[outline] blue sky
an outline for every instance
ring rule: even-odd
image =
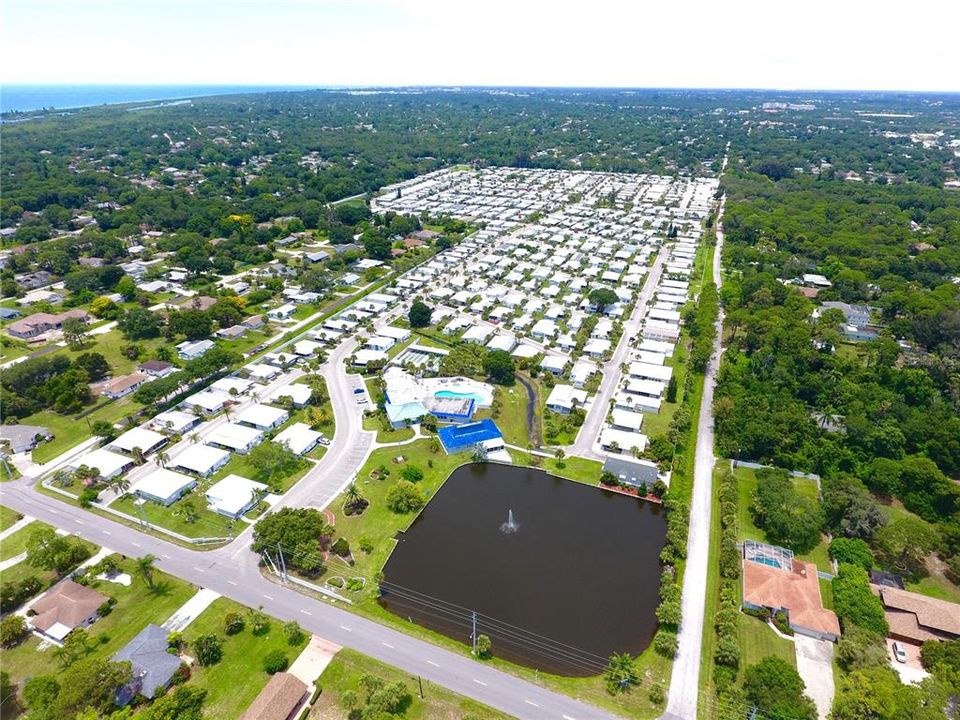
[[[809,0],[803,3],[778,3],[767,0],[690,1],[597,0],[575,3],[533,0],[4,0],[0,5],[0,38],[6,60],[0,67],[0,83],[330,85],[394,85],[398,84],[713,87],[945,90],[960,91],[960,1],[930,0],[914,5],[856,0]]]

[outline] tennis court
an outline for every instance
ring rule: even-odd
[[[446,452],[451,453],[474,447],[478,443],[493,439],[502,438],[502,433],[492,420],[486,419],[477,422],[441,428],[437,433]]]

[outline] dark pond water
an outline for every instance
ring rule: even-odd
[[[658,603],[659,555],[666,538],[665,514],[659,506],[558,478],[537,470],[493,464],[470,464],[455,471],[398,543],[384,569],[382,604],[393,612],[469,645],[473,611],[477,613],[478,633],[491,637],[494,655],[547,672],[580,677],[600,673],[610,653],[628,651],[637,655],[650,644],[656,629],[655,609]],[[518,528],[513,532],[503,531],[511,509]]]

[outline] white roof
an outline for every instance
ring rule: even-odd
[[[608,351],[611,346],[610,340],[604,339],[598,339],[596,338],[588,340],[583,349],[584,352],[591,354],[595,353],[602,354]]]
[[[671,358],[676,344],[666,341],[644,338],[638,345],[639,350],[649,352],[661,353]]]
[[[511,335],[497,335],[487,343],[486,347],[492,350],[501,350],[509,352],[513,349],[516,344],[516,338]]]
[[[164,429],[168,429],[166,423],[170,423],[169,430],[174,433],[178,433],[194,424],[198,418],[193,414],[175,410],[170,410],[157,415],[152,419],[151,423],[155,428]]]
[[[319,349],[323,347],[323,344],[308,340],[299,340],[293,347],[294,353],[301,356],[309,356],[314,354]]]
[[[544,355],[544,356],[540,363],[541,367],[551,370],[562,371],[565,366],[569,362],[569,358],[565,356],[551,355]]]
[[[399,341],[405,340],[410,336],[411,332],[409,329],[393,327],[394,326],[387,326],[377,330],[378,335],[392,338]]]
[[[354,355],[356,364],[359,365],[365,365],[369,363],[382,360],[384,361],[388,359],[388,357],[386,353],[375,350],[365,349],[358,350]]]
[[[132,462],[131,458],[112,452],[105,448],[99,448],[81,457],[73,466],[74,468],[84,465],[91,468],[97,468],[100,472],[101,477],[108,479],[113,477],[119,473],[123,468]]]
[[[145,494],[165,500],[180,494],[184,489],[193,486],[197,481],[192,477],[163,468],[158,468],[147,475],[133,485],[131,490],[135,492]]]
[[[229,395],[231,390],[235,390],[238,395],[244,393],[254,384],[250,381],[234,377],[226,377],[218,380],[210,385],[210,389],[216,391],[220,391]]]
[[[257,429],[232,423],[219,427],[208,435],[206,439],[212,443],[236,450],[241,450],[245,449],[262,437],[262,432]]]
[[[629,366],[629,376],[637,378],[655,380],[663,382],[669,381],[673,372],[673,368],[669,366],[640,362],[632,362]]]
[[[134,448],[139,448],[143,452],[147,452],[162,443],[166,441],[166,437],[160,433],[140,427],[136,427],[122,434],[111,443],[110,446],[128,452],[132,452]]]
[[[295,404],[303,404],[309,401],[312,394],[312,390],[309,386],[301,384],[289,384],[276,389],[268,395],[267,400],[275,402],[284,397],[290,397]]]
[[[221,409],[225,403],[230,400],[230,396],[220,392],[205,390],[188,397],[184,402],[192,406],[197,406],[208,411],[216,411]]]
[[[602,430],[601,435],[600,442],[602,446],[608,446],[615,441],[622,450],[630,451],[635,447],[642,451],[645,449],[647,442],[646,436],[641,433],[607,427]]]
[[[251,424],[260,427],[267,427],[274,426],[289,417],[289,413],[285,410],[267,405],[258,404],[254,404],[240,412],[235,418],[236,422],[242,422]]]
[[[173,462],[177,466],[199,474],[207,474],[215,467],[228,459],[230,455],[228,451],[203,444],[193,444],[177,456]]]
[[[212,509],[231,515],[236,515],[249,505],[253,499],[255,491],[263,491],[267,489],[266,485],[237,475],[231,474],[216,483],[204,493]]]
[[[615,409],[611,411],[612,419],[612,424],[619,427],[631,430],[639,430],[642,425],[643,417],[642,413],[638,413],[620,409]]]
[[[659,381],[640,379],[629,379],[626,383],[626,390],[631,393],[646,395],[654,397],[660,397],[665,389],[665,383]]]
[[[287,446],[289,450],[299,455],[311,449],[318,441],[322,437],[322,433],[311,430],[309,426],[300,422],[292,424],[274,437],[273,441],[279,444],[283,444]]]
[[[272,365],[258,363],[254,363],[248,365],[244,368],[252,378],[259,379],[269,379],[274,377],[280,373],[280,369]]]
[[[581,407],[586,401],[588,396],[586,392],[566,384],[559,384],[554,386],[547,400],[548,407],[552,405],[567,408],[572,407],[574,399]]]
[[[532,358],[541,352],[540,348],[527,344],[522,343],[513,349],[512,355],[521,358]]]

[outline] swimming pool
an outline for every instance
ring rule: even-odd
[[[485,396],[477,393],[465,393],[446,390],[442,390],[434,393],[435,398],[436,397],[467,398],[473,399],[476,404],[482,404],[487,401]]]

